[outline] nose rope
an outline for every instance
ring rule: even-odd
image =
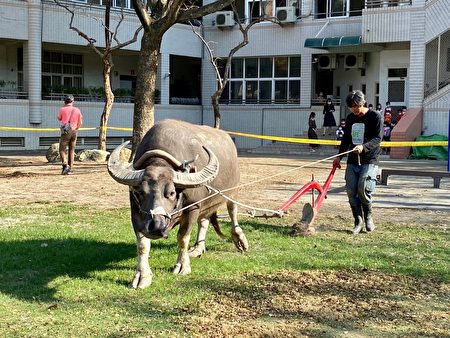
[[[152,218],[157,215],[162,215],[171,219],[171,215],[169,215],[165,209],[161,206],[158,207],[154,209],[151,209],[149,212]]]
[[[263,211],[270,212],[276,214],[280,217],[284,214],[277,210],[263,209],[249,206],[241,203],[232,199],[224,194],[226,192],[251,185],[276,177],[283,175],[292,171],[301,169],[307,167],[341,156],[342,156],[354,151],[352,150],[354,149],[331,156],[327,157],[323,159],[308,163],[298,167],[292,168],[282,172],[272,175],[264,177],[260,179],[233,187],[222,190],[218,190],[208,185],[205,186],[210,190],[215,192],[200,200],[182,208],[170,213],[170,217],[171,216],[189,208],[204,201],[209,199],[217,195],[220,195],[226,199],[243,207],[250,210],[255,211]]]
[[[138,207],[140,212],[144,214],[150,215],[151,219],[152,218],[157,215],[161,215],[168,218],[170,220],[172,216],[172,215],[167,212],[162,206],[157,207],[148,211],[144,210],[139,202],[138,198],[137,198],[133,192],[132,193],[132,194]]]

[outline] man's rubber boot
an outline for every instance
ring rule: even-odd
[[[375,229],[375,225],[373,221],[372,214],[372,205],[370,204],[368,205],[363,205],[363,208],[365,225],[367,232],[370,232],[374,230]]]
[[[352,211],[354,219],[354,227],[352,231],[353,234],[359,234],[363,228],[363,211],[361,205],[357,206],[351,206]]]

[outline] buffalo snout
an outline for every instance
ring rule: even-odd
[[[159,216],[153,216],[152,218],[148,219],[141,232],[147,237],[151,239],[154,239],[167,238],[169,233],[169,224],[165,217]]]

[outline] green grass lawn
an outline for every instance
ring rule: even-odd
[[[448,226],[422,227],[414,225],[398,226],[394,223],[377,224],[375,233],[352,236],[347,233],[348,224],[340,222],[313,237],[291,237],[285,220],[266,220],[240,219],[250,245],[246,254],[237,253],[231,241],[222,241],[210,230],[207,240],[207,253],[199,259],[192,259],[192,275],[175,277],[170,271],[176,260],[177,250],[175,231],[168,240],[152,241],[150,264],[154,273],[152,286],[144,290],[132,290],[127,287],[136,266],[135,242],[128,209],[102,210],[65,204],[34,204],[26,208],[0,208],[0,337],[180,337],[199,336],[224,337],[272,336],[363,337],[367,336],[418,337],[450,337],[450,246]],[[229,233],[229,223],[222,224],[225,233]]]

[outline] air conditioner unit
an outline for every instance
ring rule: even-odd
[[[318,58],[318,62],[317,62],[319,70],[320,69],[335,69],[336,67],[336,55],[332,54],[328,54],[330,55],[320,55]]]
[[[230,27],[234,26],[235,22],[234,19],[234,15],[233,11],[220,11],[215,13],[215,23],[217,27]]]
[[[292,6],[287,6],[289,7],[277,7],[276,10],[276,17],[280,23],[292,23],[296,22],[297,18],[296,13],[296,7]]]
[[[361,69],[366,67],[365,57],[364,53],[359,53],[355,54],[349,54],[345,55],[344,63],[344,67],[347,69]]]

